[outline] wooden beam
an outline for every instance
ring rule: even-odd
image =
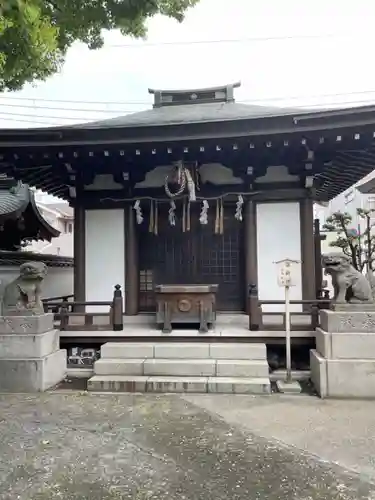
[[[137,315],[139,311],[139,273],[138,244],[137,230],[136,226],[135,215],[132,204],[128,204],[125,208],[124,216],[125,226],[124,230],[125,232],[125,314],[128,316]]]

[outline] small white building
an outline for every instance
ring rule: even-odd
[[[51,226],[60,231],[60,235],[50,241],[35,241],[29,244],[25,249],[27,251],[31,251],[43,254],[58,255],[69,257],[73,257],[74,212],[73,208],[66,202],[54,202],[42,195],[36,194],[36,203],[40,213],[48,222]],[[38,201],[42,199],[44,201]]]

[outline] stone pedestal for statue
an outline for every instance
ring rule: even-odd
[[[38,392],[47,390],[57,384],[65,378],[67,369],[67,363],[66,350],[59,349],[59,332],[53,328],[53,314],[44,314],[36,316],[10,316],[0,317],[0,392]]]
[[[316,349],[310,352],[311,379],[320,397],[325,398],[333,397],[352,398],[375,398],[375,304],[345,304],[335,306],[334,310],[321,310],[321,328],[316,329]]]
[[[67,362],[66,351],[59,348],[59,332],[53,328],[53,314],[45,314],[41,298],[41,284],[47,272],[47,268],[43,262],[26,262],[20,266],[20,275],[13,281],[6,285],[1,303],[2,311],[0,318],[0,392],[33,392],[44,391],[60,382],[65,378],[67,370]]]
[[[310,356],[311,378],[321,398],[331,397],[370,398],[375,398],[375,290],[369,280],[359,271],[353,267],[351,258],[343,253],[333,252],[322,256],[322,263],[326,274],[331,275],[334,292],[334,297],[332,303],[332,310],[321,310],[320,315],[320,327],[316,331],[316,349],[311,351]]]

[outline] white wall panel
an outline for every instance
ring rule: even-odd
[[[277,283],[277,274],[275,262],[287,258],[301,261],[300,206],[298,202],[277,202],[273,203],[262,203],[257,205],[257,249],[258,271],[258,284],[259,298],[262,300],[284,300],[284,289],[279,287]],[[291,288],[290,298],[294,300],[302,300],[302,286],[301,265],[297,264],[299,268],[297,285]],[[262,306],[263,311],[283,311],[283,306]],[[303,306],[295,305],[290,307],[292,311],[301,311]]]
[[[113,296],[114,286],[117,284],[121,285],[124,296],[125,268],[125,248],[124,225],[124,209],[109,209],[105,210],[86,210],[85,250],[86,254],[86,301],[107,301],[111,300]],[[106,312],[109,307],[104,307],[94,306],[87,309],[90,312]]]

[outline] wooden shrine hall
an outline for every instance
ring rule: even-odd
[[[178,294],[173,313],[180,318],[188,317],[214,323],[216,312],[246,313],[249,290],[256,290],[264,312],[281,312],[283,305],[269,303],[283,300],[283,290],[277,286],[275,262],[287,257],[299,262],[299,281],[292,291],[293,311],[297,313],[305,309],[304,301],[317,299],[317,287],[313,227],[313,201],[328,201],[374,169],[375,107],[369,107],[316,111],[275,108],[242,104],[235,101],[235,91],[239,83],[214,88],[187,90],[150,90],[155,102],[152,109],[112,119],[71,126],[0,131],[0,151],[1,171],[69,202],[75,209],[74,257],[75,261],[74,292],[76,302],[110,302],[115,284],[120,284],[124,299],[124,312],[127,317],[150,312],[161,321],[167,313],[163,308],[168,294]],[[85,307],[87,312],[105,312],[108,308],[96,304]],[[197,309],[185,294],[190,291],[199,296]]]

